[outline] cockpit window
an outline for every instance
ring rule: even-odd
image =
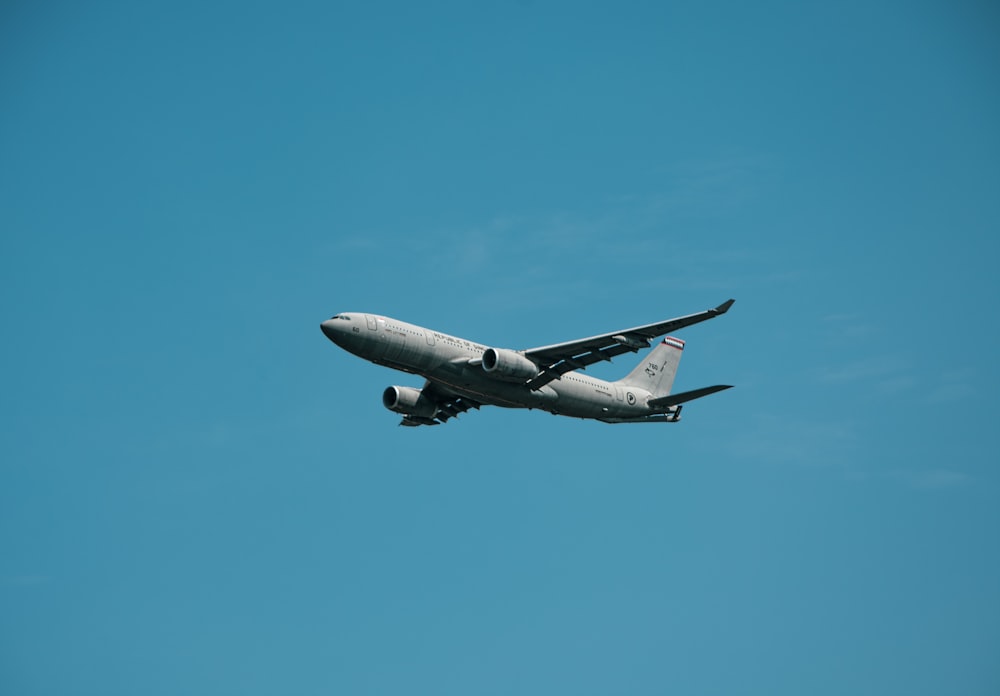
[[[331,320],[344,320],[349,321],[352,319],[348,316],[338,314],[331,317]]]

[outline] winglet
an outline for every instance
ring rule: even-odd
[[[721,304],[713,310],[716,314],[725,314],[734,303],[736,299],[730,299],[725,302]]]

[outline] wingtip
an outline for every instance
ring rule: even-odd
[[[734,303],[736,299],[730,299],[716,307],[715,310],[718,314],[723,314],[727,312]]]

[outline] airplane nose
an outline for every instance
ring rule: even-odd
[[[322,331],[326,337],[332,341],[334,341],[337,333],[336,326],[336,321],[329,319],[322,322],[320,325]]]

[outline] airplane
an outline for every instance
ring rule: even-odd
[[[683,328],[725,314],[736,300],[730,299],[714,308],[672,319],[577,340],[520,351],[490,347],[383,316],[361,313],[340,313],[321,323],[321,331],[336,345],[371,362],[424,377],[424,387],[388,386],[382,394],[383,406],[403,416],[400,426],[440,425],[468,410],[486,405],[544,410],[553,414],[614,423],[678,422],[685,403],[732,387],[722,384],[674,394],[670,393],[685,342],[667,335],[639,365],[621,379],[611,382],[580,374],[587,366],[630,352],[648,348],[651,340]]]

